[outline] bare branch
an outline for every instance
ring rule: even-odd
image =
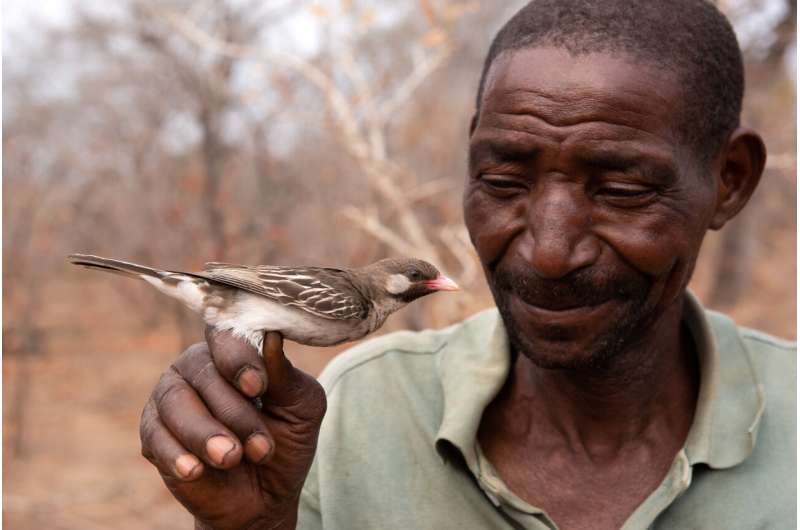
[[[440,178],[425,183],[410,190],[405,193],[405,201],[409,204],[427,199],[435,195],[450,191],[453,191],[453,184],[449,178]]]
[[[463,226],[445,226],[439,232],[439,236],[446,247],[459,263],[461,270],[459,280],[466,284],[472,283],[475,279],[478,273],[477,256],[469,240],[466,230]]]
[[[369,177],[368,182],[392,207],[397,214],[401,237],[378,220],[377,216],[359,215],[357,209],[348,210],[347,216],[367,231],[397,250],[403,249],[404,254],[414,249],[414,254],[437,263],[441,261],[436,244],[410,206],[411,202],[398,183],[415,181],[414,175],[389,159],[386,152],[385,126],[395,109],[407,101],[413,93],[451,54],[454,48],[448,39],[436,49],[435,53],[418,64],[390,98],[379,109],[375,108],[372,90],[349,49],[339,55],[339,64],[355,87],[358,102],[364,106],[365,136],[353,105],[335,83],[334,79],[310,62],[292,54],[259,49],[231,42],[209,34],[185,17],[152,4],[147,4],[150,11],[166,21],[187,39],[199,46],[215,53],[280,65],[296,72],[319,89],[325,96],[342,136],[343,144]]]
[[[368,214],[355,207],[351,206],[343,209],[341,213],[365,231],[369,233],[384,243],[397,252],[402,255],[410,256],[414,255],[413,246],[406,241],[399,235],[382,223],[380,221],[377,216]]]
[[[386,158],[386,146],[385,135],[381,121],[377,117],[373,92],[352,53],[352,49],[348,43],[336,54],[341,58],[340,66],[355,88],[356,94],[356,104],[363,106],[367,130],[367,139],[369,146],[369,158],[380,160]]]
[[[285,67],[297,73],[318,88],[326,97],[330,107],[344,136],[346,146],[356,158],[364,158],[368,156],[368,149],[359,132],[358,123],[352,108],[344,94],[338,88],[330,77],[312,63],[292,54],[261,49],[226,41],[204,31],[191,21],[177,13],[160,7],[150,2],[147,7],[154,15],[161,18],[191,42],[202,48],[215,53],[236,58],[258,60]]]
[[[383,126],[388,123],[396,110],[408,101],[413,94],[433,72],[442,66],[447,59],[451,56],[455,49],[453,45],[450,41],[446,41],[443,45],[439,46],[435,53],[429,56],[415,67],[411,74],[407,77],[390,98],[380,105],[377,111],[377,121]]]
[[[397,213],[400,226],[405,236],[415,247],[418,255],[435,263],[440,263],[439,254],[435,247],[433,242],[424,229],[422,223],[409,206],[404,193],[397,183],[403,181],[402,176],[411,176],[407,171],[388,160],[369,165],[366,169],[371,178],[371,182],[375,188],[392,206]]]

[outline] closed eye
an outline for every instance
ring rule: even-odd
[[[482,174],[480,177],[480,182],[486,186],[489,190],[491,192],[506,194],[527,189],[526,185],[517,178],[513,178],[509,176],[494,174]]]
[[[605,187],[600,189],[599,193],[607,196],[628,197],[639,196],[637,195],[652,193],[652,189],[639,186],[614,186],[612,187]]]
[[[644,206],[651,203],[657,196],[656,190],[651,187],[631,184],[616,184],[602,187],[595,192],[595,196],[607,202],[613,206],[626,207],[637,207]]]

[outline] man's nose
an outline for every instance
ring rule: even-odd
[[[591,230],[591,205],[589,200],[583,193],[565,186],[555,186],[545,190],[534,191],[531,196],[528,212],[528,228],[519,251],[538,276],[547,279],[557,279],[565,276],[573,271],[590,265],[596,261],[601,251],[600,242]]]

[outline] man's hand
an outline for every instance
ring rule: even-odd
[[[226,332],[217,332],[207,328],[206,341],[188,348],[163,375],[144,408],[140,428],[143,455],[157,468],[169,490],[195,517],[199,529],[220,529],[295,528],[300,491],[313,459],[320,425],[326,406],[325,392],[315,379],[292,366],[282,352],[282,338],[277,332],[265,335],[263,360],[252,346]],[[261,396],[263,409],[257,410],[250,398]]]

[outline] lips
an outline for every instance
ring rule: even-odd
[[[540,322],[543,324],[567,324],[578,325],[586,323],[590,320],[605,314],[611,301],[607,301],[591,305],[576,305],[569,307],[561,307],[555,308],[531,304],[517,296],[511,295],[511,303],[516,312],[525,315],[527,319]]]
[[[556,312],[565,312],[590,308],[600,305],[608,301],[607,299],[599,300],[583,300],[579,301],[566,298],[542,299],[530,299],[518,295],[521,301],[527,305],[543,311]]]
[[[562,283],[549,285],[536,282],[523,281],[520,285],[504,289],[506,295],[516,297],[526,304],[535,308],[552,312],[561,312],[588,308],[601,305],[615,298],[608,290],[597,287],[566,285]]]
[[[500,266],[494,272],[492,280],[494,292],[503,298],[516,297],[529,306],[545,311],[556,312],[584,310],[604,304],[615,299],[636,298],[640,291],[646,292],[646,286],[637,278],[613,276],[607,271],[578,270],[564,277],[555,280],[538,277],[528,269],[516,269],[506,266]]]

